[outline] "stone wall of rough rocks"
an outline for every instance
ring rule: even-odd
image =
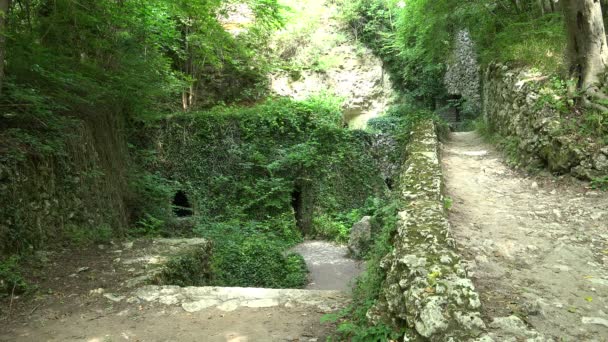
[[[608,146],[595,139],[584,138],[565,129],[566,121],[561,112],[545,100],[549,96],[559,101],[558,95],[551,90],[550,79],[538,72],[523,68],[515,69],[499,64],[492,64],[485,70],[483,78],[483,116],[491,131],[508,138],[517,149],[518,161],[524,165],[534,165],[547,168],[552,172],[564,174],[568,173],[583,179],[592,179],[608,175]]]
[[[450,235],[450,227],[444,206],[444,199],[442,194],[443,182],[439,154],[439,143],[435,127],[432,121],[428,121],[416,127],[407,148],[407,158],[397,187],[404,205],[399,213],[400,218],[394,240],[394,250],[382,260],[381,266],[386,273],[386,277],[378,303],[367,313],[371,322],[385,322],[398,329],[406,327],[406,340],[461,341],[475,338],[483,334],[485,325],[480,316],[480,301],[477,293],[456,250],[454,242]]]
[[[128,195],[127,176],[129,160],[124,125],[121,116],[114,113],[99,113],[84,120],[72,119],[65,129],[61,148],[51,138],[47,140],[41,139],[46,145],[38,144],[44,148],[37,151],[27,145],[29,141],[16,139],[11,135],[21,130],[0,128],[0,206],[0,260],[4,254],[40,249],[66,240],[108,238],[113,234],[122,235],[128,224]],[[43,138],[47,133],[22,130],[22,135],[37,134]]]
[[[468,30],[462,30],[457,33],[454,44],[453,56],[447,66],[447,70],[444,79],[444,84],[449,95],[460,95],[465,101],[462,110],[471,113],[478,113],[481,107],[480,67],[477,60],[477,56],[474,43]]]

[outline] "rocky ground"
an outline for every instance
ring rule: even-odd
[[[2,300],[0,304],[0,341],[249,341],[322,341],[336,329],[330,324],[321,324],[320,319],[324,314],[336,311],[348,303],[348,294],[342,291],[358,272],[357,264],[345,256],[346,248],[323,242],[307,242],[294,249],[302,253],[311,270],[309,288],[320,288],[324,290],[285,290],[244,288],[188,287],[145,285],[166,257],[182,249],[205,245],[201,239],[160,239],[156,240],[139,240],[84,249],[69,248],[53,253],[38,253],[40,259],[30,265],[28,272],[30,281],[39,287],[34,295],[16,296]]]
[[[470,274],[481,296],[485,320],[489,322],[495,317],[514,315],[545,336],[541,340],[552,338],[557,341],[608,341],[608,198],[608,194],[589,189],[587,185],[568,178],[556,178],[548,175],[528,176],[508,168],[497,151],[488,145],[475,133],[454,133],[444,148],[443,163],[448,194],[453,200],[450,216],[454,236],[470,268]],[[521,330],[521,340],[535,336],[532,332]],[[515,324],[507,324],[509,329],[521,329]]]

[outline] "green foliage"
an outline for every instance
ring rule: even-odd
[[[591,187],[594,189],[596,189],[604,191],[608,191],[608,176],[603,176],[605,177],[596,178],[591,181]]]
[[[318,238],[326,240],[331,240],[339,243],[343,243],[347,242],[349,237],[350,227],[340,221],[336,220],[328,214],[321,215],[316,215],[313,219],[313,227],[315,238]]]
[[[267,60],[261,51],[266,49],[269,34],[283,24],[276,0],[211,1],[137,0],[122,1],[70,0],[38,1],[39,0],[12,1],[4,34],[7,38],[2,95],[0,99],[1,182],[8,173],[10,189],[0,197],[15,198],[10,192],[23,194],[15,204],[2,203],[0,216],[9,228],[8,237],[0,236],[0,248],[23,249],[55,240],[64,225],[78,226],[85,231],[107,222],[119,235],[126,225],[128,215],[132,224],[147,214],[162,219],[170,215],[171,208],[167,206],[167,189],[172,185],[157,174],[147,174],[138,168],[139,151],[125,149],[127,136],[139,143],[137,131],[159,117],[165,117],[178,110],[207,107],[220,103],[248,102],[257,101],[267,93]],[[253,16],[247,32],[238,36],[229,35],[221,22],[229,4],[247,4],[252,10]],[[52,208],[50,215],[44,215],[48,229],[31,228],[42,215],[22,203],[45,210]],[[40,168],[40,178],[49,177],[46,185],[25,171]],[[67,232],[77,240],[89,240],[88,233]],[[133,154],[136,162],[130,163],[128,152]]]
[[[569,93],[569,89],[574,89],[575,85],[573,84],[574,80],[564,80],[560,77],[554,76],[549,82],[545,83],[543,87],[539,90],[540,97],[537,103],[537,109],[540,110],[544,106],[548,106],[558,111],[563,114],[567,114],[571,112],[574,106],[574,98]]]
[[[343,19],[349,26],[354,36],[368,46],[382,59],[397,90],[408,97],[408,101],[433,109],[438,102],[443,104],[447,98],[443,84],[443,77],[451,57],[454,38],[459,30],[468,29],[476,45],[482,67],[492,61],[537,67],[547,72],[563,71],[563,54],[566,44],[564,24],[561,13],[553,13],[542,15],[537,3],[527,2],[518,5],[514,2],[489,0],[473,1],[435,0],[411,0],[406,2],[394,0],[358,0],[354,1],[340,1]]]
[[[27,291],[29,287],[20,270],[20,258],[17,256],[12,256],[0,261],[0,297],[23,293]]]
[[[608,112],[601,112],[597,110],[589,109],[584,112],[581,120],[581,124],[577,124],[572,128],[577,130],[576,131],[587,135],[595,138],[599,138],[604,144],[608,144]]]
[[[348,242],[351,227],[365,216],[371,215],[383,205],[383,199],[376,197],[369,197],[361,207],[346,211],[329,213],[325,213],[317,215],[313,218],[313,225],[314,237],[326,240],[330,240],[339,243],[344,243]]]
[[[168,120],[161,120],[145,135],[157,139],[149,145],[162,146],[146,164],[146,168],[160,173],[160,179],[171,179],[190,195],[199,215],[211,218],[215,221],[226,221],[236,218],[254,219],[260,221],[283,214],[293,215],[292,195],[298,184],[310,184],[313,203],[318,211],[342,212],[362,206],[367,198],[380,190],[384,184],[379,177],[373,157],[369,152],[370,139],[364,132],[355,132],[342,128],[339,100],[327,95],[319,95],[308,100],[298,102],[285,99],[273,99],[251,107],[234,107],[220,106],[208,111],[183,114]],[[155,203],[148,195],[141,200]],[[161,215],[153,215],[164,220],[168,219]]]
[[[165,227],[165,221],[157,218],[147,213],[136,223],[136,226],[129,231],[129,234],[133,236],[147,236],[149,237],[156,236],[160,236]]]
[[[287,275],[283,283],[285,287],[290,288],[301,288],[305,286],[308,282],[308,270],[304,258],[300,255],[295,253],[291,253],[286,256],[286,271]]]
[[[111,240],[114,235],[114,232],[110,226],[106,225],[102,225],[95,228],[94,227],[84,228],[80,226],[70,224],[65,226],[63,233],[63,236],[69,241],[74,244],[84,246],[97,243],[105,243]]]
[[[171,206],[169,204],[176,190],[176,185],[158,174],[142,171],[130,174],[129,185],[131,192],[128,198],[129,211],[132,218],[137,224],[135,231],[129,232],[136,235],[148,235],[154,232],[159,233],[162,224],[152,224],[152,221],[164,218],[165,219],[169,218],[172,214]],[[145,165],[147,163],[154,162],[155,155],[149,155],[147,160],[141,160],[143,152],[138,151],[132,155],[140,158],[140,162]]]
[[[393,250],[392,237],[397,226],[399,202],[395,201],[384,201],[377,204],[377,208],[373,213],[375,229],[379,232],[370,251],[367,256],[366,270],[357,280],[353,293],[353,304],[344,311],[337,315],[325,316],[324,321],[334,321],[340,322],[337,331],[340,340],[359,341],[384,341],[399,338],[403,333],[399,331],[395,331],[390,327],[384,324],[370,325],[366,316],[369,309],[373,306],[380,295],[382,285],[385,278],[385,273],[380,267],[381,260]]]
[[[325,29],[327,23],[325,19],[334,15],[323,0],[296,1],[292,0],[279,0],[284,5],[282,14],[285,19],[285,25],[284,29],[276,33],[272,39],[270,57],[274,59],[274,64],[281,69],[289,71],[296,80],[303,69],[319,72],[324,72],[341,64],[346,56],[331,50],[348,39],[341,33]]]
[[[307,276],[307,270],[303,258],[294,254],[285,255],[285,250],[301,239],[297,231],[294,220],[285,216],[264,222],[234,220],[229,222],[209,223],[200,223],[195,230],[197,234],[213,241],[212,271],[214,280],[211,285],[222,286],[262,287],[273,288],[300,288],[306,284]]]
[[[547,73],[563,72],[566,68],[563,57],[566,45],[565,25],[561,13],[556,13],[535,17],[533,12],[516,15],[511,12],[509,16],[505,16],[504,19],[486,23],[486,27],[475,28],[472,32],[475,39],[480,42],[481,52],[481,61],[486,64],[492,61],[506,62],[511,64],[537,67]],[[466,20],[475,20],[475,11]],[[488,32],[495,33],[488,36]],[[495,13],[501,10],[494,9]]]
[[[444,208],[449,211],[452,208],[453,204],[453,199],[451,197],[447,196],[443,198]]]
[[[160,274],[158,279],[161,284],[168,284],[180,286],[204,286],[213,284],[213,275],[211,271],[209,258],[205,251],[201,251],[195,249],[170,258],[167,263],[162,274]]]

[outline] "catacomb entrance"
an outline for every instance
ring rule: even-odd
[[[292,197],[291,204],[293,208],[297,226],[305,236],[306,236],[312,233],[312,217],[314,207],[313,204],[313,195],[311,185],[307,183],[302,184],[297,184],[292,192]]]
[[[187,196],[185,192],[179,189],[175,195],[172,203],[173,209],[174,214],[178,217],[188,217],[193,215],[192,207]]]
[[[300,227],[301,223],[301,210],[302,198],[302,194],[301,190],[297,187],[293,190],[292,194],[292,198],[291,203],[295,215],[297,226]]]

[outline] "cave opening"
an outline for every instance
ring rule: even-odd
[[[386,185],[388,189],[392,191],[393,190],[394,182],[393,184],[393,179],[389,177],[390,178],[385,178],[385,180],[384,180]]]
[[[302,208],[302,194],[301,190],[297,187],[293,190],[292,195],[292,197],[291,204],[294,211],[296,221],[296,225],[301,228],[302,214],[301,210]]]
[[[174,214],[178,217],[188,217],[193,215],[192,207],[187,196],[185,192],[181,190],[178,190],[175,195],[172,204]]]

